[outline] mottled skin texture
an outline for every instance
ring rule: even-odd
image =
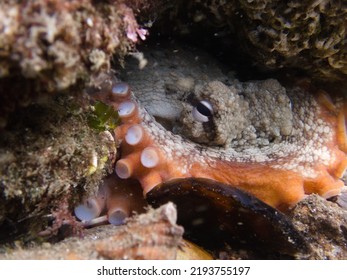
[[[214,110],[213,116],[206,124],[195,120],[192,113],[195,104],[187,100],[182,102],[182,109],[180,117],[174,128],[176,132],[196,142],[207,144],[211,146],[220,146],[226,148],[243,149],[247,144],[250,146],[265,146],[272,142],[280,142],[282,138],[291,134],[293,127],[293,117],[291,109],[291,102],[284,90],[276,80],[269,80],[262,83],[242,85],[235,80],[232,86],[228,86],[219,81],[212,81],[202,85],[197,85],[189,94],[193,95],[195,100],[206,100],[210,102]],[[178,87],[176,92],[183,92]],[[255,105],[262,104],[262,107]],[[273,107],[274,103],[278,106]]]
[[[162,50],[152,50],[145,55],[149,62],[144,70],[138,70],[137,62],[131,61],[127,62],[124,78],[130,85],[139,104],[143,127],[152,140],[151,144],[159,150],[162,161],[166,167],[160,167],[158,173],[163,181],[178,177],[207,177],[243,188],[275,207],[288,207],[303,198],[305,193],[318,193],[326,197],[338,194],[343,184],[339,179],[346,163],[346,154],[338,148],[336,126],[336,114],[330,111],[299,87],[286,89],[275,80],[253,81],[241,83],[230,75],[224,74],[215,61],[210,57],[195,50],[187,51],[179,47]],[[200,100],[210,101],[214,112],[207,122],[202,123],[194,120],[191,112]],[[342,105],[337,102],[333,109],[339,111]],[[154,120],[153,116],[166,127]]]
[[[158,118],[169,121],[173,131],[196,142],[226,148],[243,149],[247,146],[264,146],[272,142],[278,143],[284,138],[292,134],[293,128],[293,120],[292,103],[285,90],[276,80],[269,80],[242,84],[236,79],[225,76],[218,67],[214,60],[208,61],[206,55],[201,53],[195,56],[181,50],[173,55],[177,58],[170,60],[170,51],[166,52],[167,60],[163,60],[160,52],[152,52],[150,56],[152,60],[144,71],[136,71],[137,65],[129,63],[127,70],[129,74],[126,79],[130,84],[136,96],[149,113]],[[200,100],[206,100],[210,102],[214,110],[213,116],[208,123],[202,123],[195,120],[192,115],[193,108]]]

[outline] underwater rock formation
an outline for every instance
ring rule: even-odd
[[[53,235],[62,225],[76,222],[75,218],[71,216],[73,206],[82,196],[87,194],[91,195],[96,192],[101,180],[112,166],[116,151],[114,140],[111,134],[106,132],[100,132],[90,127],[88,119],[93,112],[89,106],[85,107],[69,96],[63,95],[47,101],[41,104],[32,105],[21,110],[11,119],[8,128],[1,130],[0,143],[0,242],[21,237],[26,240],[37,239],[39,231],[45,231],[50,224]]]
[[[89,81],[91,76],[110,69],[111,57],[116,54],[120,57],[127,53],[140,38],[144,39],[148,32],[137,24],[132,7],[137,10],[138,1],[126,1],[132,8],[127,6],[124,1],[91,1],[33,0],[27,1],[7,0],[0,3],[0,106],[2,119],[18,105],[24,105],[29,103],[33,97],[67,89],[77,83],[81,83],[83,88],[84,83]],[[142,1],[144,11],[151,8],[153,4]]]
[[[146,213],[135,217],[129,220],[127,224],[119,227],[107,226],[92,229],[87,232],[83,239],[76,237],[67,239],[54,245],[38,246],[31,249],[19,249],[13,250],[9,249],[5,252],[0,252],[0,259],[87,259],[135,259],[140,260],[147,259],[175,259],[179,248],[183,245],[182,240],[183,228],[176,224],[177,215],[175,207],[171,202],[155,210],[151,209]]]
[[[347,18],[347,7],[345,2],[339,0],[335,1],[326,0],[320,1],[272,1],[257,0],[253,1],[239,1],[240,5],[239,13],[244,17],[238,20],[235,25],[243,31],[244,38],[249,44],[249,54],[253,54],[257,61],[270,68],[277,69],[284,67],[295,67],[301,69],[306,70],[310,73],[329,81],[339,79],[345,79],[347,74],[347,45],[346,40],[347,32],[346,28]]]
[[[285,67],[292,67],[302,70],[318,79],[329,81],[344,80],[347,74],[347,43],[346,39],[347,7],[345,1],[335,0],[301,1],[297,0],[290,1],[270,0],[242,0],[222,1],[193,0],[189,1],[177,1],[175,6],[163,13],[163,18],[159,18],[158,28],[160,32],[172,35],[179,34],[186,38],[193,37],[202,43],[204,37],[209,36],[205,40],[210,42],[210,47],[215,46],[216,42],[232,42],[227,51],[239,53],[241,49],[245,56],[252,58],[252,62],[263,68],[278,70]],[[173,21],[171,25],[164,24],[169,20]]]
[[[310,195],[296,206],[289,215],[296,229],[300,231],[309,245],[310,246],[308,259],[337,259],[346,260],[347,256],[347,251],[346,247],[347,239],[347,213],[346,209],[343,209],[333,202],[327,201],[316,195]]]
[[[79,79],[87,79],[90,74],[109,69],[111,56],[116,53],[122,55],[140,38],[145,39],[146,31],[138,26],[132,9],[120,1],[103,1],[95,2],[87,0],[83,1],[66,1],[56,0],[24,1],[9,0],[1,2],[0,19],[0,39],[1,59],[0,77],[14,76],[19,73],[27,78],[38,79],[41,86],[48,91],[52,91],[65,89],[74,84]]]

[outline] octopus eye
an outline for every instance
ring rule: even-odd
[[[204,101],[200,101],[194,108],[192,113],[193,117],[196,121],[203,122],[208,122],[213,113],[213,108],[211,103],[207,101],[203,100]]]

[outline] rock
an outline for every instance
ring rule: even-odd
[[[105,132],[100,132],[90,127],[88,121],[88,116],[93,115],[89,105],[82,105],[69,96],[60,96],[39,104],[35,104],[19,111],[9,121],[9,126],[1,131],[0,144],[0,243],[18,238],[26,240],[37,239],[40,231],[46,230],[47,226],[51,224],[56,232],[65,223],[74,223],[75,219],[71,215],[72,211],[71,207],[82,197],[96,192],[101,180],[111,168],[116,149],[112,135]]]
[[[22,249],[18,248],[13,250],[10,249],[0,255],[0,259],[175,259],[178,248],[182,241],[183,228],[175,224],[177,216],[175,207],[171,202],[155,210],[151,209],[147,213],[131,218],[126,225],[120,226],[113,226],[111,225],[93,228],[84,232],[84,238],[76,237],[68,238],[61,242],[56,244],[46,244],[28,249]]]
[[[310,254],[306,257],[309,259],[347,259],[347,250],[346,246],[347,242],[347,211],[334,203],[326,200],[316,195],[311,195],[297,204],[290,214],[290,215],[295,227],[300,231],[306,240],[310,247]]]

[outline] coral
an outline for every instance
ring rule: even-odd
[[[122,1],[93,1],[89,0],[77,1],[49,0],[29,1],[6,0],[1,2],[0,17],[0,84],[12,84],[14,79],[20,82],[22,86],[20,91],[9,90],[0,92],[1,117],[15,106],[21,104],[23,99],[27,100],[42,94],[60,91],[68,88],[80,82],[82,84],[89,81],[91,76],[110,69],[111,58],[115,54],[122,56],[126,54],[128,50],[132,48],[140,36],[144,40],[147,32],[137,24],[133,11]],[[32,85],[28,91],[27,82]],[[134,1],[135,8],[139,5]]]
[[[116,150],[113,137],[108,134],[98,132],[88,126],[88,117],[91,113],[89,106],[83,106],[70,96],[60,96],[50,100],[42,100],[42,104],[36,104],[23,109],[9,120],[9,126],[1,132],[0,145],[0,185],[1,189],[0,198],[0,223],[1,233],[0,242],[19,236],[25,233],[25,239],[33,238],[48,225],[54,216],[58,218],[54,223],[61,223],[58,217],[67,217],[64,213],[71,212],[71,208],[82,196],[95,193],[106,171],[111,169]],[[51,217],[51,213],[57,213]],[[65,209],[67,204],[69,210]]]
[[[46,89],[50,91],[67,88],[73,84],[79,79],[101,70],[108,70],[110,66],[110,57],[118,50],[122,55],[127,48],[131,47],[131,43],[136,41],[139,33],[144,40],[143,32],[136,22],[132,10],[120,1],[109,3],[107,1],[94,4],[90,1],[67,1],[55,0],[27,1],[23,3],[14,0],[3,2],[0,16],[1,20],[0,30],[2,30],[0,42],[0,47],[2,51],[1,60],[2,69],[1,77],[15,74],[18,69],[24,77],[39,79]],[[124,39],[125,35],[130,41]]]
[[[310,1],[306,2],[298,1],[285,2],[281,1],[265,1],[240,1],[240,11],[244,17],[237,26],[242,28],[245,37],[251,45],[249,52],[255,54],[257,59],[268,67],[277,69],[286,66],[296,67],[307,70],[322,78],[330,80],[340,79],[344,79],[347,72],[346,55],[347,57],[346,35],[347,9],[342,1]],[[254,3],[260,4],[261,8],[253,6]]]
[[[181,35],[188,37],[193,37],[203,42],[208,41],[209,46],[216,48],[216,42],[220,42],[218,49],[225,43],[232,42],[226,52],[231,50],[237,54],[243,53],[247,56],[253,58],[253,62],[264,68],[277,70],[284,67],[293,67],[303,70],[317,78],[328,81],[345,80],[347,72],[347,56],[346,35],[347,9],[344,1],[337,0],[309,1],[251,0],[218,1],[196,0],[189,1],[178,1],[174,7],[165,11],[159,19],[158,27],[162,33]],[[172,21],[171,25],[164,24],[168,19]]]

